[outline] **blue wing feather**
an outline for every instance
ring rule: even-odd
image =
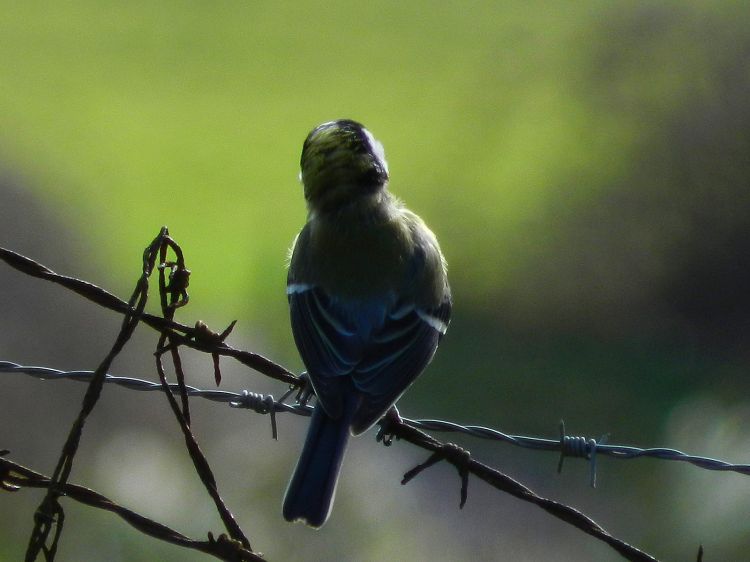
[[[349,376],[363,399],[352,420],[352,433],[357,434],[366,430],[381,417],[431,361],[440,339],[449,320],[452,305],[449,293],[442,304],[434,309],[419,309],[407,303],[398,302],[390,305],[391,313],[385,314],[384,309],[391,303],[343,303],[334,301],[319,288],[311,287],[290,292],[289,299],[294,337],[306,366],[317,397],[330,417],[337,418],[341,415],[345,397],[334,380],[342,376]]]
[[[345,403],[341,418],[334,419],[327,415],[320,404],[316,405],[311,420],[304,446],[293,475],[286,492],[283,504],[283,516],[289,521],[302,520],[314,527],[321,527],[328,517],[333,502],[340,469],[349,436],[350,419],[356,406],[356,396],[349,394],[350,400]],[[337,382],[351,386],[351,381],[338,377]]]
[[[355,385],[366,397],[362,402],[352,421],[352,433],[356,435],[366,430],[384,414],[424,369],[433,357],[442,334],[434,327],[434,323],[423,320],[422,316],[426,314],[433,315],[447,325],[450,316],[451,302],[448,298],[436,311],[422,311],[415,309],[398,320],[390,319],[373,339],[373,343],[352,375]]]
[[[289,294],[289,299],[292,329],[296,344],[303,358],[318,399],[330,416],[336,418],[341,415],[343,397],[332,379],[350,374],[359,360],[359,354],[352,333],[341,318],[331,323],[335,311],[330,310],[330,300],[320,289],[312,288]]]

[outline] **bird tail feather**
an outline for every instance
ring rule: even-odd
[[[330,418],[318,402],[314,410],[303,449],[285,495],[283,505],[283,516],[288,521],[300,520],[315,528],[322,527],[330,514],[340,470],[350,434],[350,427],[354,409],[348,403],[345,407],[344,414],[338,419]]]

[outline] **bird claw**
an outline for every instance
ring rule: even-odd
[[[394,426],[402,424],[403,421],[395,405],[390,408],[379,422],[379,429],[376,436],[376,441],[381,442],[387,447],[392,445],[394,437],[398,438],[393,431]]]
[[[314,392],[309,376],[307,372],[304,372],[299,375],[300,380],[303,384],[299,387],[299,391],[297,392],[296,399],[297,403],[301,405],[307,405],[307,403],[314,394]],[[293,391],[293,388],[289,389]]]

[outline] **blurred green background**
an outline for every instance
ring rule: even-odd
[[[580,2],[241,3],[136,2],[3,3],[0,21],[0,244],[40,260],[59,272],[91,280],[124,297],[138,278],[141,252],[162,225],[168,225],[192,269],[190,305],[177,316],[188,325],[201,318],[216,330],[238,318],[230,344],[262,353],[298,371],[302,367],[291,340],[284,294],[286,250],[306,217],[297,179],[299,154],[305,134],[319,122],[345,116],[363,122],[386,146],[393,191],[434,228],[448,259],[455,300],[454,321],[433,365],[400,402],[401,414],[488,425],[509,432],[554,437],[561,417],[570,431],[633,445],[672,447],[737,463],[750,462],[750,396],[748,338],[750,323],[750,13],[742,1]],[[467,508],[458,511],[459,483],[452,468],[439,464],[402,489],[399,478],[425,455],[404,443],[383,451],[370,434],[355,442],[347,458],[332,519],[318,532],[283,522],[280,501],[303,437],[305,421],[280,417],[280,441],[273,442],[266,418],[194,400],[194,425],[227,502],[255,546],[273,560],[620,560],[609,548],[540,511],[471,480]],[[701,543],[709,560],[747,559],[750,484],[745,477],[661,461],[599,459],[599,488],[588,488],[588,466],[572,459],[558,477],[555,457],[449,435],[484,460],[545,494],[583,510],[615,535],[667,560],[694,559]],[[196,538],[222,528],[196,478],[163,398],[108,387],[83,436],[72,479]],[[64,368],[93,369],[107,352],[120,319],[57,289],[0,266],[0,359]],[[1,374],[0,443],[15,460],[49,474],[86,387]],[[59,560],[201,560],[205,558],[142,536],[113,516],[64,502],[68,515]],[[0,494],[0,561],[22,559],[40,493]],[[112,368],[113,373],[155,379],[151,356],[157,338],[143,327]],[[224,388],[282,393],[284,388],[226,362]],[[211,359],[187,353],[190,383],[212,387]]]

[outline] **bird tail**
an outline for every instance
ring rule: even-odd
[[[283,504],[283,516],[288,521],[300,520],[315,528],[322,527],[330,514],[340,470],[350,433],[351,420],[354,408],[346,407],[342,416],[337,419],[329,418],[319,402],[314,409],[303,449],[291,480],[286,491]]]

